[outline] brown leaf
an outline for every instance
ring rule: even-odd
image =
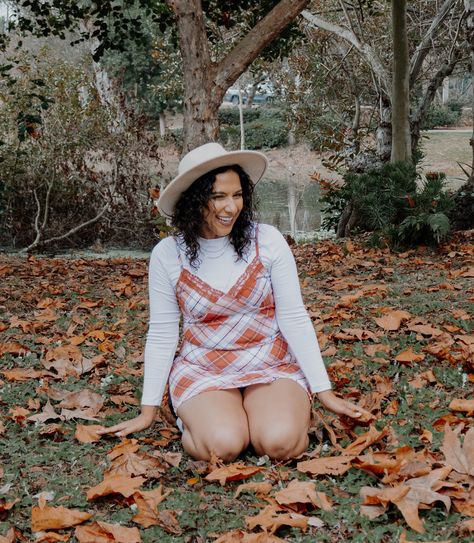
[[[212,543],[285,543],[285,540],[271,534],[265,532],[255,533],[251,533],[245,532],[241,530],[234,530],[234,531],[223,534],[217,539]]]
[[[12,526],[8,531],[5,536],[0,536],[0,543],[16,543],[16,535],[15,530]]]
[[[71,536],[70,534],[61,534],[54,532],[46,532],[36,538],[34,543],[46,543],[65,542],[69,540]]]
[[[326,494],[323,492],[317,492],[314,482],[308,481],[303,481],[293,480],[288,485],[286,489],[283,489],[275,494],[275,500],[281,505],[306,504],[311,504],[315,507],[328,511],[332,511],[332,505]]]
[[[46,505],[46,501],[43,495],[40,495],[38,507],[33,505],[31,519],[32,531],[34,532],[53,529],[54,530],[72,527],[85,521],[92,517],[92,514],[83,512],[75,509],[68,509],[62,506],[56,507],[51,507]]]
[[[446,459],[446,463],[459,473],[474,476],[474,428],[470,428],[464,437],[464,442],[462,447],[459,438],[460,426],[458,432],[453,431],[448,424],[445,427],[445,434],[441,450],[444,454]]]
[[[474,532],[474,519],[469,519],[471,520],[467,520],[460,523],[459,528],[460,532],[463,533],[470,532]]]
[[[160,525],[161,521],[158,514],[158,506],[171,492],[171,490],[167,490],[164,494],[162,485],[151,491],[140,491],[133,494],[133,498],[138,508],[138,513],[131,519],[135,522],[140,524],[146,528],[153,525]]]
[[[453,411],[458,412],[466,412],[469,414],[474,414],[474,399],[469,400],[465,399],[453,399],[450,403],[448,408]]]
[[[76,527],[74,534],[79,543],[141,543],[140,534],[138,528],[129,528],[116,524],[111,524],[98,521],[100,522],[94,522],[88,525],[80,526]]]
[[[261,497],[269,494],[272,489],[272,484],[269,482],[250,482],[248,483],[240,484],[237,488],[233,498],[237,498],[240,495],[242,491],[250,490],[255,492],[258,497]]]
[[[384,438],[388,433],[388,428],[386,425],[383,430],[379,431],[374,426],[370,426],[368,431],[361,435],[353,442],[344,449],[343,450],[346,455],[358,455],[365,449],[369,446],[374,444],[378,442]]]
[[[29,421],[37,422],[41,422],[43,423],[50,420],[63,420],[61,416],[55,412],[54,408],[48,400],[44,407],[42,412],[28,417]]]
[[[272,534],[282,526],[290,526],[299,528],[304,532],[306,532],[308,525],[308,518],[303,515],[295,513],[289,513],[280,509],[273,505],[268,505],[261,512],[254,516],[249,516],[245,517],[245,522],[248,528],[251,530],[260,525],[264,530],[268,531]]]
[[[97,415],[102,408],[104,403],[104,398],[99,394],[94,392],[89,389],[83,389],[79,391],[70,393],[59,403],[59,407],[69,409],[87,409],[91,414],[93,416]]]
[[[399,329],[403,321],[408,319],[412,316],[408,312],[400,310],[394,310],[387,313],[382,317],[375,319],[375,322],[386,331],[395,331]]]
[[[38,370],[34,370],[29,368],[16,368],[9,370],[4,370],[0,371],[0,372],[7,380],[12,381],[25,381],[31,379],[35,379],[40,378],[43,372]]]
[[[129,497],[133,495],[146,480],[144,477],[131,477],[127,475],[117,474],[115,475],[111,475],[107,477],[98,485],[89,489],[87,493],[87,499],[92,500],[111,494],[120,494],[125,497]]]
[[[351,462],[355,459],[351,456],[347,456],[326,457],[322,457],[306,461],[300,462],[297,465],[297,470],[304,473],[308,473],[312,475],[341,475],[347,472],[351,467]]]
[[[98,430],[104,429],[104,426],[100,425],[85,425],[77,424],[76,428],[75,437],[79,442],[84,443],[89,443],[96,442],[100,440],[102,436],[97,433]]]
[[[235,463],[220,467],[214,470],[205,477],[206,480],[211,481],[218,481],[223,487],[227,481],[234,481],[248,478],[257,473],[265,470],[265,467],[246,465],[242,462]]]
[[[395,360],[402,363],[406,363],[419,362],[424,361],[425,355],[421,353],[415,353],[412,347],[410,346],[395,357]]]

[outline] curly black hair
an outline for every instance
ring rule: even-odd
[[[229,237],[239,259],[242,259],[251,242],[253,229],[252,225],[254,218],[254,186],[250,178],[241,166],[237,165],[219,167],[198,178],[187,190],[183,192],[175,207],[171,220],[171,225],[176,228],[178,237],[184,241],[186,248],[186,255],[192,267],[197,268],[200,264],[199,254],[200,246],[198,238],[201,233],[203,222],[203,213],[211,197],[214,183],[218,174],[228,171],[235,171],[239,176],[242,189],[243,207],[233,227]]]

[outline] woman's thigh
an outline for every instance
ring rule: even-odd
[[[247,387],[244,391],[244,408],[247,414],[250,433],[250,440],[257,453],[261,455],[266,454],[275,459],[282,460],[297,456],[306,450],[308,443],[308,431],[310,422],[311,406],[310,399],[306,390],[293,380],[287,379],[279,379],[268,384],[260,384]]]
[[[177,413],[184,425],[183,438],[183,446],[188,453],[195,458],[205,460],[209,459],[212,453],[226,461],[231,461],[249,445],[249,432],[247,416],[243,407],[242,393],[237,389],[204,392],[186,401],[178,408]]]

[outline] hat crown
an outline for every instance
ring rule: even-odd
[[[181,160],[178,167],[178,176],[198,166],[203,163],[218,157],[228,154],[228,153],[219,143],[211,142],[198,147],[187,153]]]

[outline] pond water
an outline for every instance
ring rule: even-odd
[[[261,180],[256,186],[257,214],[259,222],[270,224],[279,229],[282,233],[289,234],[296,238],[310,236],[320,229],[321,221],[320,189],[317,183],[306,184],[305,186],[270,180]]]

